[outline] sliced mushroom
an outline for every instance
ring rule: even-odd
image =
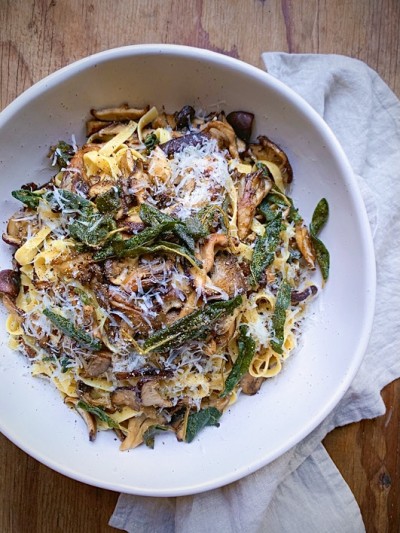
[[[89,137],[87,142],[91,143],[94,142],[106,142],[118,134],[126,128],[126,124],[122,123],[112,123],[100,121],[88,121],[86,125],[87,130],[87,134]]]
[[[217,248],[226,248],[229,244],[228,238],[226,234],[218,234],[216,233],[209,236],[202,247],[200,251],[200,257],[202,261],[203,265],[203,272],[208,273],[212,269],[214,262],[214,258]]]
[[[240,381],[240,386],[243,393],[247,395],[252,395],[256,394],[259,390],[265,378],[261,377],[253,377],[250,373],[246,373]]]
[[[111,365],[111,354],[108,352],[98,352],[92,355],[86,368],[85,369],[85,376],[91,378],[99,376],[108,370]]]
[[[213,285],[218,287],[232,297],[236,294],[245,292],[248,288],[247,279],[236,257],[231,255],[222,254],[216,256],[210,276]]]
[[[127,104],[123,104],[123,105],[119,107],[100,109],[102,110],[91,109],[91,113],[97,120],[113,122],[113,121],[136,120],[141,118],[149,110],[149,106],[142,109],[134,108],[130,108]]]
[[[240,239],[246,238],[250,233],[253,220],[257,207],[272,188],[272,182],[264,177],[262,169],[255,172],[248,174],[241,178],[238,190],[238,212],[237,216],[238,224],[238,234]]]
[[[146,406],[163,407],[172,407],[172,402],[163,398],[158,390],[159,385],[157,380],[151,380],[143,383],[141,390],[140,396],[142,405]]]
[[[169,157],[182,150],[187,146],[203,146],[210,138],[202,133],[191,133],[186,135],[179,137],[174,138],[166,142],[159,145],[159,146],[163,151]]]
[[[28,235],[28,227],[31,232],[35,232],[37,225],[37,216],[35,212],[28,209],[22,209],[17,212],[8,220],[6,232],[2,236],[3,241],[10,245],[21,246]]]
[[[249,141],[251,136],[254,118],[254,114],[249,112],[239,111],[235,111],[228,114],[226,118],[228,122],[232,127],[239,138],[247,142]]]
[[[10,269],[5,269],[7,270],[0,271],[0,295],[4,295],[8,296],[11,300],[15,300],[19,294],[20,286],[20,277],[19,273],[15,271]]]
[[[97,432],[97,427],[96,418],[91,414],[87,411],[83,409],[78,406],[78,398],[66,397],[64,401],[67,405],[68,404],[72,405],[79,414],[82,417],[86,424],[88,429],[89,439],[91,442],[95,440]]]
[[[235,132],[230,124],[218,120],[216,121],[212,121],[207,123],[202,130],[202,134],[206,133],[213,138],[217,140],[220,147],[223,148],[227,148],[232,158],[237,158],[239,157]]]
[[[283,150],[266,136],[258,136],[258,144],[249,145],[254,156],[259,160],[264,160],[269,161],[277,165],[280,170],[282,175],[283,183],[286,185],[292,182],[293,176],[293,171],[287,156]]]
[[[166,114],[165,112],[161,112],[153,121],[151,126],[155,129],[160,128],[170,128],[173,130],[177,129],[176,128],[175,116],[171,114]]]
[[[111,401],[114,406],[118,407],[122,407],[127,406],[134,410],[139,411],[140,407],[139,403],[135,389],[127,387],[122,387],[117,389],[111,393]]]
[[[185,105],[180,111],[175,114],[176,127],[179,129],[188,128],[190,128],[191,122],[193,119],[195,115],[195,111],[193,107],[189,105]]]
[[[292,291],[291,294],[291,303],[295,305],[296,304],[300,302],[302,302],[308,298],[317,294],[318,290],[316,286],[312,285],[303,290],[304,291]]]
[[[295,237],[297,245],[301,253],[310,269],[315,269],[315,264],[316,258],[311,239],[308,229],[300,222],[296,224],[295,231]]]
[[[99,195],[107,193],[111,189],[116,186],[115,185],[115,181],[113,179],[109,178],[106,178],[102,179],[96,179],[96,183],[90,186],[88,193],[89,198],[93,198]]]

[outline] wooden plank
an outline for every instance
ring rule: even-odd
[[[396,93],[400,94],[400,55],[398,41],[400,30],[400,2],[396,0],[224,0],[122,0],[112,3],[108,0],[2,0],[0,8],[0,108],[4,107],[33,83],[66,64],[92,53],[121,45],[155,42],[175,43],[204,47],[236,57],[262,68],[261,52],[275,50],[298,53],[335,53],[349,55],[365,61],[376,70]],[[117,494],[78,483],[46,468],[18,449],[5,438],[0,435],[0,529],[2,533],[105,532],[114,531],[106,524],[117,500]],[[400,383],[396,382],[385,388],[384,397],[388,410],[386,415],[376,420],[366,421],[333,431],[325,440],[325,445],[353,491],[360,505],[368,532],[400,531],[400,461],[399,457]]]

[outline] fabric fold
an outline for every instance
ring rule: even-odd
[[[291,533],[300,531],[329,533],[335,531],[357,533],[364,530],[358,506],[348,487],[321,444],[322,438],[335,427],[382,415],[386,410],[380,394],[383,387],[400,376],[400,323],[399,319],[400,293],[397,289],[400,269],[400,249],[399,245],[400,222],[400,102],[376,72],[360,61],[337,55],[299,55],[273,52],[262,55],[269,73],[291,87],[313,106],[333,130],[349,158],[363,197],[371,226],[377,260],[377,294],[375,315],[370,341],[362,364],[351,386],[333,412],[303,441],[270,464],[249,476],[222,488],[196,495],[177,498],[149,498],[121,494],[109,525],[131,532],[194,533],[206,531],[259,533],[264,532]]]

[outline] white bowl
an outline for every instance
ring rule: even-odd
[[[237,60],[205,50],[173,45],[140,45],[109,50],[79,61],[49,76],[29,89],[0,114],[0,185],[2,226],[18,206],[9,193],[28,181],[44,182],[52,174],[46,154],[50,145],[61,139],[69,140],[74,133],[78,142],[84,142],[84,126],[90,109],[130,102],[134,106],[154,104],[171,112],[187,104],[205,109],[246,110],[256,114],[254,137],[264,132],[287,151],[294,170],[294,181],[291,194],[307,221],[320,198],[327,197],[330,207],[330,218],[322,236],[331,254],[331,274],[325,289],[320,293],[307,326],[302,347],[287,363],[282,374],[264,384],[260,393],[253,397],[242,397],[222,418],[220,428],[206,428],[192,444],[178,443],[172,435],[157,438],[154,451],[144,446],[129,452],[120,452],[112,432],[100,433],[94,444],[89,442],[84,424],[76,414],[64,406],[58,394],[48,382],[31,377],[25,358],[8,349],[4,325],[5,312],[1,315],[0,332],[0,429],[10,440],[39,461],[70,477],[99,487],[141,495],[166,496],[190,494],[218,487],[241,478],[275,459],[310,433],[332,410],[348,388],[362,360],[371,329],[375,295],[375,262],[366,212],[348,162],[339,144],[323,120],[295,93],[265,72]],[[0,268],[10,268],[11,250],[1,243]]]

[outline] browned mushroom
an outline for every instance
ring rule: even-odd
[[[91,113],[97,120],[110,122],[117,121],[136,120],[141,118],[148,110],[150,106],[140,109],[135,108],[131,108],[126,104],[124,104],[119,107],[100,109],[102,110],[91,109]]]
[[[310,269],[315,269],[315,264],[316,258],[311,239],[310,235],[307,229],[301,222],[296,224],[295,231],[295,237],[297,245],[301,253]]]
[[[293,171],[287,156],[283,150],[266,136],[258,136],[258,144],[251,144],[250,148],[254,156],[259,160],[264,160],[269,161],[277,165],[281,172],[283,183],[286,185],[292,182],[293,176]]]
[[[0,295],[4,295],[8,296],[11,300],[15,300],[19,294],[20,286],[20,277],[19,273],[15,271],[10,269],[0,271]]]
[[[140,409],[139,401],[138,400],[136,390],[132,388],[126,387],[117,388],[117,389],[111,393],[111,401],[114,406],[118,407],[122,407],[127,406],[134,410],[139,411]]]
[[[272,188],[272,182],[265,177],[261,169],[255,172],[248,174],[241,178],[238,189],[238,212],[237,216],[238,224],[238,235],[240,239],[246,238],[249,234],[251,230],[251,226],[256,212],[257,207]]]
[[[3,233],[2,237],[3,241],[10,245],[21,246],[23,242],[27,237],[29,228],[31,232],[34,231],[37,225],[36,213],[28,209],[22,209],[17,212],[8,220],[6,232]]]
[[[254,114],[249,112],[239,111],[235,111],[228,114],[226,118],[228,122],[232,127],[239,138],[247,142],[250,140],[254,118]]]
[[[248,395],[252,395],[256,394],[259,390],[265,378],[261,377],[253,377],[250,373],[246,373],[240,381],[240,386],[243,393]]]
[[[214,258],[217,248],[226,248],[229,244],[228,238],[226,234],[218,234],[216,233],[209,236],[202,247],[200,251],[200,257],[202,261],[203,265],[203,272],[208,273],[212,269],[214,262]]]
[[[235,132],[230,124],[218,120],[216,121],[212,121],[207,123],[202,130],[202,134],[207,133],[211,137],[216,139],[218,143],[221,148],[227,148],[232,158],[237,158],[239,157]]]
[[[199,145],[201,146],[205,144],[209,138],[209,137],[201,133],[189,133],[189,134],[179,137],[174,138],[166,142],[159,145],[159,146],[164,152],[169,157],[182,150],[187,146],[195,146]]]
[[[224,254],[220,254],[215,257],[213,268],[210,277],[213,285],[218,287],[232,297],[236,294],[244,292],[248,289],[247,279],[236,257]]]
[[[88,121],[86,124],[87,134],[89,138],[87,142],[106,142],[112,138],[126,128],[126,124],[120,123],[112,123],[100,121],[94,120],[96,121]]]
[[[100,352],[92,355],[85,370],[85,376],[91,378],[99,376],[108,370],[111,365],[111,356],[110,352]]]
[[[308,298],[317,294],[318,290],[316,286],[312,285],[303,290],[304,291],[291,291],[291,303],[295,305],[296,304],[300,302],[302,302]]]
[[[159,385],[157,380],[150,380],[142,383],[140,397],[142,405],[146,406],[163,407],[172,407],[172,402],[162,397],[158,389]]]
[[[185,105],[180,111],[175,114],[176,127],[179,129],[188,128],[190,127],[191,122],[193,119],[195,115],[195,111],[193,107],[189,105]]]

